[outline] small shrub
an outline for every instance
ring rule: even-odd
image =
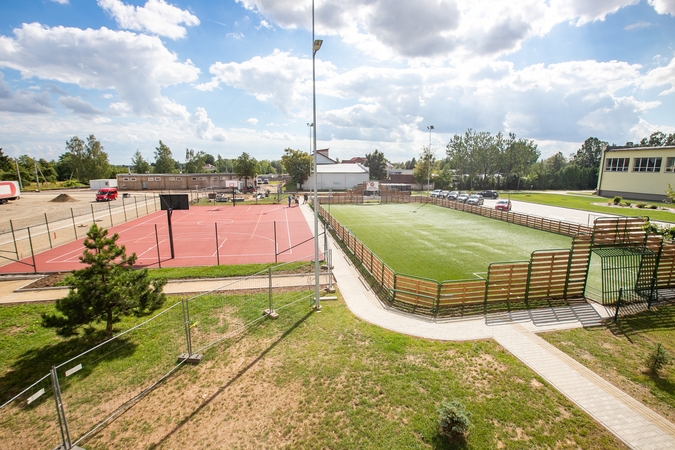
[[[663,347],[661,343],[658,343],[654,350],[647,358],[646,363],[649,369],[652,374],[656,374],[667,365],[671,364],[671,358],[670,356]]]
[[[658,208],[657,205],[648,205],[648,208],[654,210]]]
[[[439,433],[443,436],[450,442],[465,439],[469,432],[471,415],[461,403],[453,401],[451,402],[443,402],[437,411],[439,415]]]
[[[636,207],[641,209],[646,207],[646,204],[641,202],[640,202],[636,204]]]
[[[622,204],[622,206],[630,207],[631,206],[631,202],[625,201]]]
[[[621,203],[622,199],[622,197],[620,196],[615,196],[613,199],[614,206],[615,205],[619,205]]]

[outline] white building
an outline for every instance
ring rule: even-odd
[[[351,189],[369,180],[369,169],[361,164],[317,164],[317,190],[326,191],[330,189],[336,191],[346,190]],[[303,189],[310,190],[314,188],[314,174],[311,174],[309,178],[303,185]]]

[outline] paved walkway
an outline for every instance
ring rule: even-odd
[[[388,308],[380,302],[333,240],[329,237],[329,244],[333,252],[333,273],[346,304],[355,315],[363,320],[390,330],[414,336],[439,340],[470,340],[491,338],[495,340],[630,447],[636,449],[675,449],[675,425],[621,391],[536,335],[541,332],[597,325],[613,313],[596,304],[586,304],[508,313],[499,313],[473,318],[434,320],[411,315]],[[23,292],[19,288],[30,284],[31,280],[0,281],[0,303],[51,300],[65,296],[67,289],[52,289]],[[193,293],[225,290],[231,285],[241,290],[241,284],[220,280],[193,280],[169,283],[164,290],[168,293]],[[290,277],[281,283],[295,283],[308,284],[308,275]],[[313,211],[306,205],[301,205],[303,213],[313,231]],[[253,281],[247,288],[268,287],[267,277]]]
[[[636,449],[675,449],[675,425],[609,383],[535,334],[541,332],[596,325],[611,316],[611,312],[599,305],[585,304],[537,310],[495,314],[467,319],[433,320],[403,313],[385,307],[369,289],[356,269],[330,237],[329,244],[333,251],[333,272],[341,293],[349,309],[357,316],[363,320],[390,330],[410,335],[439,340],[468,340],[492,338],[630,447]],[[313,231],[313,212],[308,206],[302,206],[305,216]]]

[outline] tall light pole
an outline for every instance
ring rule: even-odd
[[[323,40],[315,40],[314,11],[314,0],[312,0],[312,37],[313,45],[312,52],[312,67],[313,73],[312,77],[313,87],[313,142],[314,152],[313,156],[314,176],[314,189],[313,198],[314,220],[314,249],[315,271],[315,310],[319,311],[321,309],[320,300],[320,267],[319,263],[318,222],[318,202],[317,185],[318,181],[317,162],[316,123],[317,125],[316,114],[316,92],[315,69],[315,56],[322,45]]]
[[[429,131],[429,137],[428,158],[428,177],[427,188],[431,189],[430,188],[430,176],[431,156],[431,131],[434,130],[434,125],[429,125],[431,126],[427,126],[427,127]]]

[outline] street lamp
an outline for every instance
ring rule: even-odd
[[[314,175],[314,189],[313,198],[314,220],[314,249],[315,271],[315,310],[319,312],[321,308],[320,301],[320,277],[318,231],[318,205],[317,184],[318,180],[317,163],[316,122],[316,92],[315,69],[315,56],[322,45],[323,40],[315,40],[314,0],[312,0],[312,39],[313,43],[312,56],[312,68],[313,72],[312,76],[313,88],[313,141],[314,153],[313,157]]]
[[[434,125],[431,125],[426,127],[429,131],[429,137],[428,158],[428,177],[427,188],[431,189],[430,188],[430,175],[431,155],[431,131],[434,130]]]

